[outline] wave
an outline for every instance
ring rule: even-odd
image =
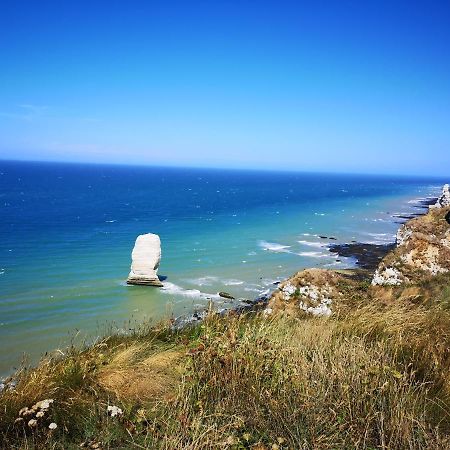
[[[302,240],[297,241],[299,244],[311,247],[322,248],[326,247],[327,245],[320,242],[314,242]]]
[[[227,286],[235,286],[244,284],[244,281],[235,279],[226,279],[222,280],[222,283]]]
[[[387,233],[376,233],[367,232],[363,233],[363,235],[373,237],[374,239],[366,243],[375,244],[384,244],[391,243],[395,241],[396,236],[395,234]]]
[[[267,242],[267,241],[262,240],[258,242],[258,244],[263,250],[275,252],[279,252],[292,253],[290,252],[292,251],[288,250],[291,246],[284,245],[276,243]]]
[[[333,256],[329,253],[325,253],[319,252],[310,251],[312,252],[301,252],[297,254],[300,256],[316,258],[329,257]]]
[[[218,294],[210,294],[202,292],[197,289],[185,289],[173,283],[169,282],[164,282],[162,287],[159,290],[165,294],[176,295],[180,296],[193,298],[212,299],[222,299]]]
[[[203,276],[205,277],[200,277],[195,279],[185,280],[188,282],[195,285],[202,286],[210,286],[215,283],[219,282],[219,278],[215,276]]]

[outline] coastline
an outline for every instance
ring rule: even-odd
[[[342,269],[335,269],[327,268],[326,270],[349,274],[354,277],[363,280],[370,280],[374,274],[379,264],[388,253],[395,249],[396,245],[395,241],[385,244],[377,244],[373,243],[353,241],[349,243],[333,243],[325,246],[329,252],[334,253],[338,257],[350,258],[354,260],[353,267]],[[225,315],[231,312],[232,313],[240,314],[246,312],[259,311],[266,308],[272,296],[276,291],[278,285],[283,284],[289,281],[291,276],[284,279],[273,283],[274,288],[252,299],[234,299],[241,303],[232,305],[228,308],[222,308],[216,311],[220,315]],[[435,204],[439,197],[434,196],[430,196],[421,199],[417,199],[413,207],[421,211],[411,214],[394,214],[390,217],[401,220],[393,222],[400,225],[398,229],[409,220],[428,214],[430,205]],[[187,315],[181,315],[172,319],[172,326],[174,330],[179,330],[185,327],[194,326],[205,319],[213,305],[211,301],[210,307],[199,310]],[[336,241],[336,238],[332,236],[325,236],[319,235],[320,239]]]
[[[395,433],[395,448],[415,448],[410,442],[424,442],[419,448],[447,448],[450,441],[450,421],[448,402],[450,387],[448,350],[449,346],[450,306],[450,193],[444,205],[431,208],[425,216],[411,219],[398,230],[396,247],[380,263],[370,283],[354,274],[370,274],[368,269],[341,270],[318,268],[301,270],[278,285],[275,293],[244,308],[211,313],[200,325],[201,316],[193,323],[177,327],[167,322],[127,334],[111,334],[82,348],[73,347],[65,352],[48,354],[37,366],[17,372],[1,389],[0,408],[4,412],[0,425],[0,438],[7,448],[25,448],[31,439],[44,449],[55,442],[54,448],[127,448],[136,442],[141,448],[180,448],[180,443],[209,442],[211,448],[233,448],[236,442],[245,448],[252,436],[266,448],[274,448],[273,442],[282,442],[294,449],[299,442],[316,442],[323,437],[323,425],[328,427],[330,448],[359,446],[362,438],[375,449],[393,440],[388,424]],[[330,411],[344,411],[349,404],[352,414],[330,417]],[[286,426],[278,430],[276,420],[285,412]],[[224,447],[223,432],[217,424],[231,427]],[[298,430],[299,410],[308,425]],[[322,425],[316,431],[318,407]],[[367,435],[368,426],[381,433]],[[264,307],[262,314],[253,312]],[[236,417],[242,418],[236,428]],[[299,431],[293,438],[291,430]]]
[[[350,244],[345,243],[344,238],[341,234],[336,234],[337,237],[333,236],[332,232],[338,232],[327,226],[323,227],[319,226],[312,228],[312,223],[307,227],[304,226],[300,229],[302,234],[298,236],[305,244],[307,239],[309,244],[313,244],[312,250],[307,247],[303,249],[293,247],[295,241],[285,242],[283,237],[280,238],[281,245],[292,245],[292,248],[283,248],[280,250],[258,250],[264,259],[266,268],[266,273],[262,274],[264,279],[254,280],[261,283],[258,289],[244,289],[240,289],[240,286],[251,286],[245,281],[240,282],[235,291],[234,285],[229,287],[230,292],[235,299],[231,299],[219,298],[218,293],[220,290],[227,291],[228,284],[224,285],[218,289],[210,288],[204,293],[202,287],[194,285],[183,291],[188,290],[191,295],[188,298],[184,312],[179,306],[176,311],[172,313],[172,320],[175,328],[181,328],[187,325],[197,323],[203,319],[206,315],[208,310],[208,299],[210,299],[214,309],[224,316],[229,311],[234,311],[238,313],[246,311],[258,310],[266,306],[271,296],[277,289],[278,285],[289,278],[296,269],[303,268],[314,267],[315,262],[322,263],[323,259],[319,256],[317,260],[315,254],[313,258],[307,258],[306,264],[300,260],[297,266],[296,259],[304,250],[308,253],[320,253],[315,247],[321,244],[322,249],[321,253],[331,255],[330,246],[339,246],[332,249],[342,248],[342,252],[348,252],[342,257],[344,261],[322,266],[334,270],[344,271],[355,274],[362,278],[366,278],[371,274],[367,272],[368,269],[363,261],[369,255],[375,253],[375,262],[379,260],[389,249],[383,245],[366,243],[362,241],[360,250],[358,255],[358,247],[353,245],[348,248],[344,248],[352,244],[358,244],[357,242],[350,242],[352,234],[346,234]],[[111,290],[108,295],[111,295],[110,300],[115,298],[118,290],[129,292],[131,294],[124,303],[128,309],[121,317],[121,323],[117,320],[106,318],[104,323],[98,324],[98,321],[94,331],[89,330],[90,334],[83,338],[87,342],[92,342],[108,333],[111,328],[109,324],[113,324],[118,333],[129,333],[128,323],[133,319],[136,324],[139,320],[136,313],[142,314],[144,301],[151,306],[157,304],[157,302],[152,303],[152,295],[158,292],[141,289],[135,289],[131,288],[123,289],[121,284],[117,283],[120,289]],[[402,206],[400,210],[412,212],[416,215],[421,214],[425,213],[425,202],[430,201],[421,196],[434,192],[428,189],[423,191],[414,198],[414,194],[395,199],[389,204],[380,204],[377,208],[377,214],[383,219],[376,219],[377,216],[373,216],[372,221],[381,220],[381,222],[377,223],[378,229],[372,229],[371,231],[383,232],[384,223],[391,229],[389,236],[394,235],[393,224],[396,222],[391,219],[396,216],[387,211],[396,211],[397,205],[403,205],[410,204],[405,208]],[[70,343],[68,338],[63,342],[54,339],[53,341],[49,338],[45,344],[41,344],[39,350],[35,350],[25,343],[21,348],[29,352],[30,364],[34,364],[38,362],[42,356],[47,353],[49,349],[60,348],[65,349]],[[20,362],[20,353],[13,358],[9,357],[10,361],[8,365],[4,364],[4,370],[2,370],[2,376],[8,376]],[[286,253],[288,257],[289,270],[285,270],[283,274],[271,274],[271,267],[276,268],[278,264],[284,264],[282,257],[286,261]],[[326,223],[332,223],[332,215],[322,218],[323,217],[312,212],[313,217],[319,217],[317,224]],[[343,217],[348,214],[347,219],[350,225],[354,227],[351,214],[347,209],[344,214],[337,210],[340,208],[332,208]],[[134,296],[141,295],[143,298],[145,293],[146,298],[142,300],[142,304],[138,303],[132,303]],[[64,336],[68,334],[78,332],[78,328],[65,327]],[[366,217],[367,210],[358,219],[358,225],[362,231],[365,223],[361,221],[361,217]],[[54,292],[50,292],[52,295],[48,302],[54,308],[59,303],[53,300]],[[166,320],[169,314],[167,308],[163,316],[156,316],[161,318]],[[197,302],[193,299],[198,292],[201,296],[201,301]],[[226,272],[226,278],[233,278],[236,273]],[[288,218],[289,223],[295,223],[293,221],[295,216],[291,215]],[[334,257],[329,258],[330,262],[339,258],[337,252]],[[379,236],[371,235],[369,239],[374,238],[375,242],[378,241]],[[142,319],[143,324],[148,319],[145,315]],[[172,294],[169,292],[162,295],[166,297]],[[242,254],[237,260],[243,259],[245,254]],[[148,315],[149,320],[153,320],[153,316]],[[320,209],[311,209],[311,211],[320,211]],[[274,214],[274,218],[278,221],[278,216]],[[26,339],[26,335],[21,335],[17,335]],[[125,326],[116,325],[124,322]],[[190,308],[188,302],[192,302],[192,307]],[[277,227],[282,225],[277,221]],[[374,262],[370,268],[373,271]],[[243,268],[250,265],[246,263]],[[173,284],[175,288],[180,287]],[[218,273],[213,273],[213,275],[218,275]],[[120,291],[118,295],[123,295]],[[90,301],[89,296],[86,301]],[[102,305],[107,304],[102,301]],[[287,224],[284,220],[283,225]],[[417,214],[415,209],[419,210]],[[359,239],[358,235],[354,236]],[[6,281],[5,277],[2,281]],[[80,338],[78,342],[82,342]],[[316,232],[320,234],[315,235]]]

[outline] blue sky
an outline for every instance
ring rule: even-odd
[[[0,12],[0,158],[168,165],[450,175],[450,3],[446,1],[358,1],[277,2],[237,1],[218,2],[204,1],[50,1],[30,2],[2,0]]]

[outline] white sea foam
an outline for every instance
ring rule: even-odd
[[[296,242],[300,243],[299,244],[311,247],[322,248],[326,247],[326,244],[324,244],[320,242],[313,242],[304,240],[300,240]]]
[[[328,253],[317,252],[311,251],[313,252],[301,252],[297,254],[300,256],[316,258],[328,257],[332,256]]]
[[[258,245],[266,251],[279,252],[291,253],[290,249],[289,251],[290,246],[280,244],[276,243],[267,242],[267,241],[262,240],[258,242]]]
[[[215,283],[219,281],[218,277],[214,276],[203,276],[205,277],[200,277],[195,279],[185,280],[188,282],[195,285],[202,286],[210,286]]]
[[[227,286],[233,286],[240,285],[244,284],[244,281],[235,279],[225,279],[221,281],[223,282],[222,283]]]
[[[160,289],[161,292],[167,294],[181,296],[186,297],[208,299],[220,299],[221,297],[217,294],[210,294],[202,292],[197,289],[185,289],[173,283],[169,282],[164,282],[162,287]]]
[[[383,244],[390,243],[394,241],[395,241],[395,234],[387,233],[376,233],[366,232],[362,234],[369,237],[374,238],[366,243],[375,244]]]
[[[113,223],[118,221],[114,219],[115,220],[107,220],[104,222],[109,223]]]
[[[249,292],[254,292],[258,293],[262,290],[260,288],[252,287],[246,287],[245,286],[244,291]]]

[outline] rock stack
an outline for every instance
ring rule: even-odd
[[[149,233],[147,234],[139,235],[136,240],[132,253],[132,260],[131,269],[127,281],[128,284],[138,285],[163,286],[157,275],[157,270],[158,270],[161,258],[161,245],[159,236],[155,234]]]

